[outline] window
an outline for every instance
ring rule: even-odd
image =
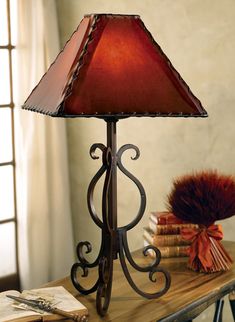
[[[1,23],[0,36],[0,260],[0,291],[10,288],[19,288],[19,277],[17,249],[17,224],[16,201],[15,155],[14,142],[14,79],[16,31],[17,27],[16,18],[17,0],[0,0],[0,19]]]

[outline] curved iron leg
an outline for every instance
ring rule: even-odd
[[[96,300],[96,307],[97,311],[101,316],[105,315],[108,309],[111,297],[112,284],[113,270],[113,260],[111,255],[112,253],[112,239],[111,234],[108,239],[107,237],[107,242],[106,255],[100,258],[99,267],[99,284],[97,289]]]
[[[171,282],[170,274],[167,271],[157,265],[160,261],[161,255],[158,249],[153,247],[155,251],[156,257],[155,261],[150,265],[143,267],[141,267],[135,263],[129,251],[126,235],[126,231],[120,230],[120,244],[119,248],[120,260],[123,271],[128,282],[133,289],[140,295],[146,298],[151,299],[157,298],[165,294],[168,290],[170,286]],[[154,279],[154,275],[157,273],[163,274],[165,278],[165,283],[163,287],[158,291],[153,292],[155,293],[148,293],[140,290],[134,282],[129,272],[126,264],[125,255],[132,266],[137,270],[141,272],[149,272],[149,278],[151,282],[156,282],[156,279]]]

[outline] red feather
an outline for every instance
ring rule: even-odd
[[[235,177],[232,176],[219,174],[215,171],[203,171],[203,172],[187,175],[174,180],[172,190],[168,197],[168,208],[170,212],[173,212],[179,219],[201,225],[209,226],[218,220],[224,219],[233,216],[235,213]]]

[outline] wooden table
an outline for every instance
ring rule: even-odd
[[[89,321],[140,322],[159,321],[164,322],[177,321],[177,322],[190,320],[196,317],[210,305],[227,294],[235,290],[235,263],[230,271],[210,274],[196,273],[191,271],[186,268],[187,258],[173,258],[169,259],[162,259],[161,266],[165,267],[171,274],[172,282],[171,288],[165,295],[158,299],[152,300],[148,300],[140,297],[131,289],[123,274],[118,260],[115,260],[113,288],[111,301],[107,315],[102,318],[97,315],[95,307],[95,294],[84,296],[80,295],[73,286],[69,277],[47,284],[47,286],[55,286],[62,285],[74,295],[88,308],[89,314]],[[133,276],[138,284],[146,290],[153,290],[156,285],[147,279],[146,273],[133,272]],[[235,260],[235,242],[224,242],[224,245],[231,255]],[[146,264],[149,260],[142,255],[141,250],[133,253],[138,263]],[[96,271],[92,271],[87,279],[90,282],[96,275]]]

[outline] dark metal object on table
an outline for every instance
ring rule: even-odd
[[[235,321],[235,290],[229,294],[229,300],[232,313],[234,321]]]
[[[215,313],[214,317],[213,322],[222,322],[223,317],[222,319],[223,312],[224,300],[222,299],[218,299],[220,300],[217,300],[216,304]]]
[[[53,306],[45,300],[42,299],[38,300],[34,300],[26,299],[24,298],[11,295],[6,295],[7,297],[12,299],[17,302],[25,304],[30,307],[41,310],[45,312],[54,313],[73,320],[79,322],[87,322],[88,320],[87,316],[85,315],[81,315],[72,313],[65,311],[64,311]]]
[[[144,248],[143,252],[146,257],[149,249],[154,250],[156,257],[151,265],[143,267],[139,266],[133,259],[130,252],[127,239],[127,231],[136,226],[143,216],[146,205],[146,197],[144,189],[140,181],[131,174],[122,164],[122,155],[126,150],[133,149],[136,155],[131,160],[137,160],[140,154],[139,150],[136,146],[129,144],[123,145],[117,152],[116,147],[116,119],[109,120],[107,122],[107,147],[99,143],[93,144],[90,150],[90,154],[93,159],[98,159],[95,153],[98,148],[102,153],[102,165],[92,180],[88,188],[87,199],[89,212],[94,222],[101,228],[102,236],[100,251],[95,261],[91,263],[86,260],[83,253],[84,248],[86,248],[86,253],[90,253],[92,250],[91,244],[87,241],[81,242],[77,245],[77,250],[78,262],[73,265],[71,271],[71,278],[74,285],[79,292],[83,294],[89,294],[97,291],[96,300],[97,311],[102,317],[107,311],[111,296],[113,268],[113,261],[119,257],[124,274],[131,287],[140,295],[149,299],[157,298],[163,295],[169,289],[171,280],[168,272],[162,268],[158,266],[161,259],[161,253],[155,246],[148,246]],[[121,227],[117,227],[117,168],[134,182],[140,193],[140,206],[137,214],[133,221],[126,225]],[[148,273],[151,282],[157,282],[153,275],[158,272],[162,273],[165,278],[165,284],[163,288],[156,292],[152,293],[148,293],[141,290],[134,282],[127,267],[126,258],[132,267],[138,271]],[[95,187],[98,181],[105,172],[105,178],[102,197],[102,222],[99,218],[96,212],[93,201],[93,195]],[[89,268],[98,266],[98,278],[94,285],[89,289],[85,289],[78,280],[77,272],[80,268],[83,272],[82,277],[87,277]]]

